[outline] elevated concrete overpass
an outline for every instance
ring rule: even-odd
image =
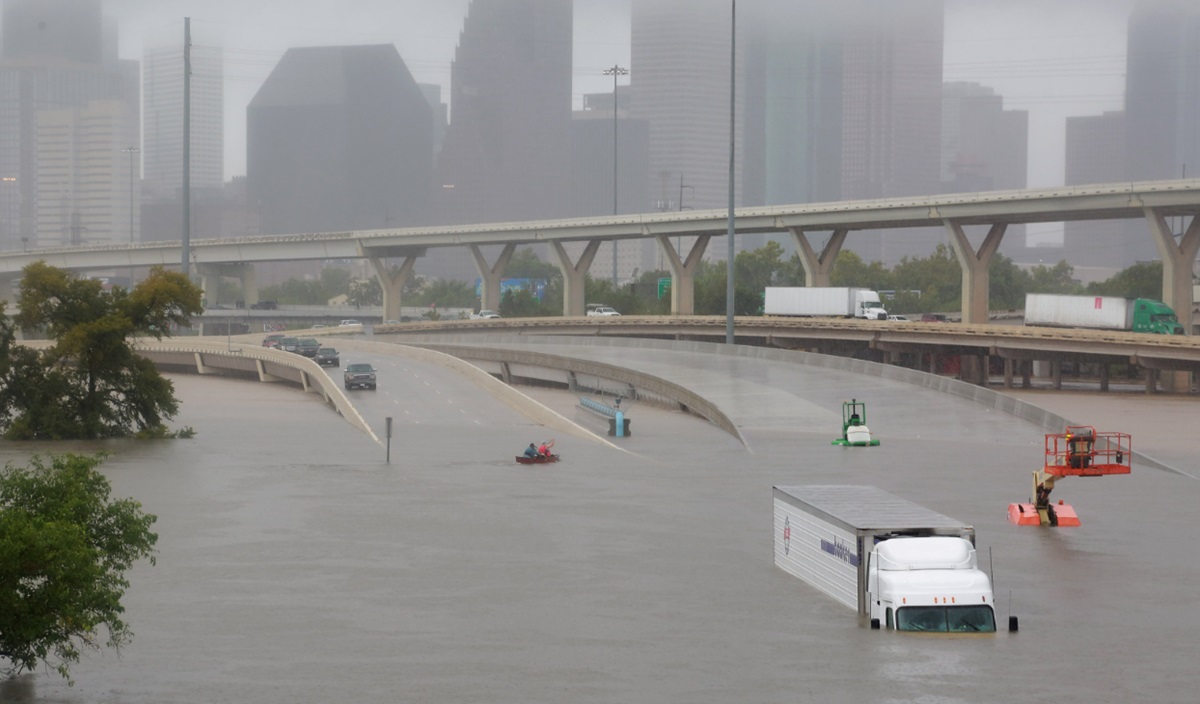
[[[1004,359],[1005,385],[1011,387],[1016,376],[1028,388],[1034,361],[1049,362],[1054,388],[1061,388],[1060,361],[1097,363],[1102,391],[1108,389],[1110,365],[1129,364],[1145,370],[1146,391],[1155,392],[1161,383],[1167,390],[1185,392],[1194,390],[1194,380],[1200,372],[1200,337],[982,324],[955,324],[827,319],[803,319],[747,316],[735,318],[735,338],[738,343],[850,356],[869,350],[888,364],[906,363],[935,373],[944,359],[958,356],[963,362],[962,379],[986,386],[990,357]],[[727,330],[724,316],[623,316],[606,318],[545,318],[424,322],[374,326],[375,339],[389,339],[409,345],[430,346],[446,351],[448,346],[505,336],[523,339],[585,336],[603,344],[602,338],[648,338],[722,342]]]
[[[835,260],[851,231],[944,226],[962,269],[962,306],[964,323],[985,323],[988,309],[988,267],[1009,225],[1048,222],[1145,218],[1163,261],[1163,300],[1177,312],[1186,329],[1191,330],[1192,267],[1200,247],[1200,178],[1166,181],[1036,189],[737,209],[735,234],[788,232],[795,240],[810,286],[828,285]],[[253,265],[258,262],[366,258],[371,264],[385,291],[384,319],[398,318],[401,290],[418,258],[434,247],[467,247],[484,284],[482,307],[498,308],[502,274],[518,245],[547,242],[564,277],[564,315],[584,314],[584,281],[602,242],[652,238],[657,242],[672,272],[672,311],[680,316],[694,313],[693,277],[711,238],[727,233],[727,211],[708,210],[512,223],[320,233],[191,241],[190,259],[203,277],[226,276],[241,278],[248,305],[258,299]],[[98,245],[0,253],[0,290],[7,292],[23,266],[39,259],[58,267],[81,272],[156,265],[175,266],[181,260],[178,241],[126,245]],[[1174,216],[1189,221],[1186,231],[1177,241],[1166,222]],[[671,237],[695,238],[687,253],[676,250]],[[827,242],[818,253],[808,235],[827,232]],[[482,248],[500,246],[500,255],[489,261]]]

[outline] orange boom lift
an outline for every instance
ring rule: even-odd
[[[1031,503],[1013,503],[1008,506],[1008,520],[1016,525],[1069,527],[1081,525],[1074,509],[1060,500],[1057,504],[1050,503],[1050,495],[1058,479],[1074,476],[1095,477],[1131,473],[1131,439],[1129,434],[1117,432],[1097,432],[1092,426],[1068,426],[1063,434],[1045,434],[1044,466],[1041,470],[1033,472],[1033,497]]]

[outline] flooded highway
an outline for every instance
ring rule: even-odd
[[[102,467],[118,496],[132,496],[158,517],[158,564],[136,566],[124,603],[135,641],[120,653],[87,654],[73,669],[74,688],[45,670],[0,683],[0,702],[50,704],[506,702],[921,702],[1195,702],[1199,567],[1193,529],[1200,483],[1186,475],[1136,466],[1130,476],[1065,480],[1054,493],[1077,508],[1084,526],[1073,529],[1016,528],[1005,521],[1007,503],[1028,500],[1032,471],[1040,467],[1043,430],[1014,417],[947,394],[880,378],[769,361],[641,350],[613,350],[622,363],[704,388],[733,416],[748,444],[695,417],[637,402],[628,407],[634,433],[615,448],[572,435],[554,438],[564,461],[549,467],[518,467],[512,456],[552,434],[452,370],[398,354],[343,354],[341,362],[370,361],[379,369],[379,390],[349,393],[381,439],[385,416],[395,418],[391,455],[319,401],[292,388],[217,378],[173,377],[184,407],[176,423],[197,429],[194,440],[0,447],[4,460],[20,462],[32,452],[108,450],[113,455]],[[982,565],[994,574],[1000,621],[1018,615],[1020,632],[941,638],[870,630],[850,610],[773,566],[771,486],[809,483],[872,484],[975,526]],[[834,448],[843,399],[864,399],[879,448]],[[570,419],[577,417],[578,396],[543,388],[523,391]],[[1161,453],[1196,464],[1185,437]]]

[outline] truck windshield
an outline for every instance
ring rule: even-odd
[[[948,632],[995,632],[995,623],[992,609],[987,606],[924,606],[920,607],[902,607],[896,613],[896,629],[903,631]]]

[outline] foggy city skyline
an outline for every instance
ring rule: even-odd
[[[7,131],[26,130],[4,163],[19,164],[3,195],[4,248],[82,242],[172,239],[181,216],[183,18],[190,18],[192,45],[192,223],[195,234],[232,237],[302,231],[529,220],[662,210],[724,208],[728,181],[729,0],[456,0],[436,4],[363,0],[343,6],[324,0],[298,4],[179,0],[8,0],[8,79],[37,81]],[[983,3],[964,0],[909,0],[882,6],[814,0],[742,0],[738,5],[736,204],[744,207],[1175,178],[1197,157],[1195,129],[1185,117],[1195,111],[1186,3],[1175,13],[1133,12],[1139,5],[1180,0],[1132,0]],[[350,135],[384,164],[415,164],[377,145],[390,142],[397,115],[378,120],[371,138],[352,123],[370,101],[365,78],[378,70],[417,87],[433,113],[430,143],[407,146],[433,154],[432,175],[384,184],[366,204],[344,174],[365,170],[344,141]],[[946,236],[932,228],[889,240],[867,231],[852,245],[862,257],[891,263],[924,253]],[[291,89],[274,91],[274,109],[287,111],[290,128],[259,115],[258,141],[247,113],[291,51],[326,57],[304,71],[291,68]],[[1041,223],[1012,229],[1002,252],[1037,262],[1065,245],[1069,226]],[[85,87],[64,101],[32,69],[45,51],[50,58],[84,57],[72,74]],[[1116,262],[1154,256],[1132,227],[1113,222],[1106,244],[1088,248]],[[345,50],[387,47],[401,63],[397,71],[335,59]],[[626,273],[653,266],[653,247],[615,252],[611,264]],[[58,155],[51,131],[77,132],[88,144]],[[262,135],[271,135],[284,161],[263,159]],[[613,66],[621,70],[620,113],[612,113]],[[288,180],[318,189],[305,198]],[[101,189],[104,200],[77,197]],[[36,156],[45,166],[23,172]],[[102,172],[79,166],[104,162]]]
[[[1061,0],[1051,3],[1019,0],[1002,4],[946,0],[945,81],[973,81],[995,89],[1007,108],[1030,111],[1029,188],[1063,184],[1065,118],[1121,109],[1124,91],[1126,23],[1135,0]],[[286,49],[290,47],[393,43],[418,82],[439,84],[448,98],[450,67],[469,0],[446,0],[435,5],[418,1],[357,0],[348,4],[320,1],[306,2],[302,14],[281,3],[236,3],[229,0],[106,0],[105,13],[120,20],[120,57],[140,60],[146,37],[182,39],[183,16],[191,16],[194,45],[215,44],[224,49],[226,78],[225,178],[245,174],[245,106]],[[611,91],[611,79],[600,74],[606,66],[630,64],[629,0],[575,0],[574,105],[578,109],[585,93]],[[738,4],[740,15],[758,11],[768,3],[745,0]],[[393,21],[397,30],[384,28]]]

